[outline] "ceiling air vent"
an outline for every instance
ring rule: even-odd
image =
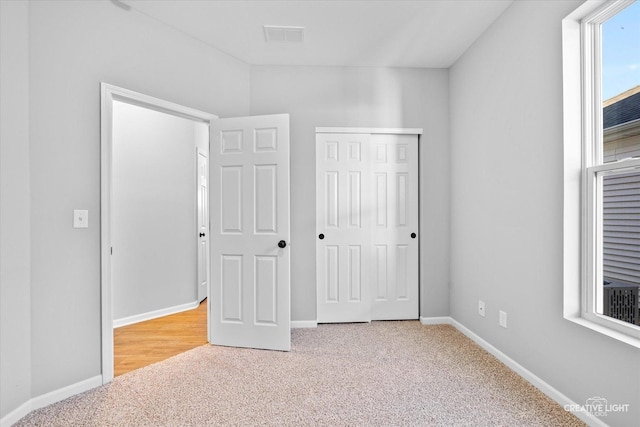
[[[264,27],[265,37],[267,42],[302,42],[304,39],[304,27],[282,26],[273,26],[265,25]]]

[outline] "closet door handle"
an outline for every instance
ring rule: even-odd
[[[325,236],[323,235],[325,234],[319,234],[319,236],[318,236],[320,240],[323,240]]]
[[[204,233],[199,233],[199,237],[204,237],[207,235]]]
[[[416,233],[411,233],[411,238],[415,239],[416,237]]]
[[[287,244],[286,243],[284,240],[280,240],[278,243],[278,247],[281,248],[285,248]]]

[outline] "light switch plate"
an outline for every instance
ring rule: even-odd
[[[485,317],[485,302],[481,300],[479,300],[478,303],[478,314],[483,317]]]
[[[88,210],[74,210],[73,223],[73,227],[76,228],[88,228]]]

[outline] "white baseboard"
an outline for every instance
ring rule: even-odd
[[[291,321],[291,327],[292,329],[301,328],[317,328],[318,324],[317,321]]]
[[[113,320],[113,327],[116,328],[136,323],[170,315],[193,309],[199,306],[199,301],[196,300],[188,303],[161,309],[136,315]]]
[[[462,333],[499,360],[512,370],[522,377],[537,388],[547,396],[559,404],[563,407],[567,405],[576,405],[576,403],[559,391],[508,356],[489,343],[478,335],[451,317],[420,317],[420,323],[427,325],[445,324],[452,325]],[[608,425],[599,418],[587,412],[581,411],[572,413],[589,426],[602,427],[608,427]]]
[[[62,388],[31,399],[32,405],[32,410],[38,409],[63,400],[67,398],[84,392],[102,385],[103,383],[101,374],[79,382]]]
[[[420,323],[424,325],[429,325],[448,324],[452,324],[453,319],[451,317],[445,316],[441,316],[443,317],[420,317]]]
[[[32,411],[32,402],[33,401],[29,400],[14,410],[9,413],[0,420],[0,427],[9,427],[27,415]]]
[[[102,385],[102,376],[98,375],[93,377],[31,399],[20,406],[8,414],[0,420],[0,427],[8,427],[15,423],[32,411],[66,399],[70,397],[84,392]]]

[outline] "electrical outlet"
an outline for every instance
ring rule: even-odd
[[[88,210],[74,210],[73,213],[73,227],[76,228],[88,228]]]
[[[503,327],[503,328],[507,328],[507,313],[501,310],[499,312],[499,325]]]
[[[479,300],[478,303],[478,314],[483,317],[485,317],[485,302],[481,300]]]

